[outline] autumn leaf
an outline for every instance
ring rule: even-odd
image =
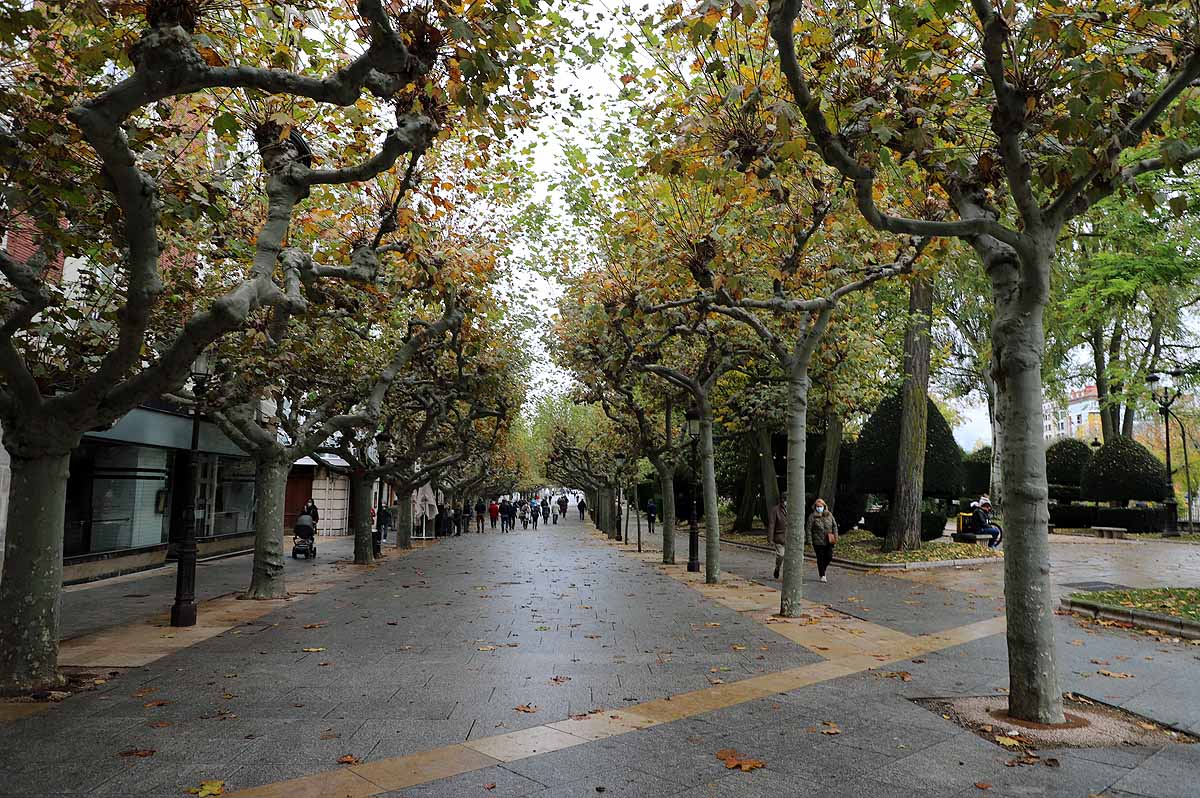
[[[160,699],[144,703],[144,708],[153,708],[165,706],[169,704],[169,701]]]
[[[156,753],[156,749],[148,749],[132,748],[120,752],[117,756],[124,757],[146,758],[152,756]]]
[[[149,725],[150,728],[164,728],[169,727],[173,724],[167,721],[157,721],[150,724]]]
[[[488,783],[484,785],[484,789],[490,791],[495,789],[497,785],[495,784],[497,783]]]
[[[1004,735],[996,735],[994,738],[997,743],[1005,747],[1014,748],[1018,748],[1022,746],[1022,742],[1012,737]]]
[[[991,789],[992,785],[990,783],[982,782],[978,782],[973,785],[977,788],[981,790],[987,790]]]
[[[1106,669],[1102,669],[1098,671],[1099,674],[1110,678],[1119,679],[1128,679],[1135,678],[1134,675],[1121,672],[1114,672]]]
[[[554,676],[550,681],[555,684],[563,684],[570,681],[570,677],[562,676]]]
[[[190,794],[196,795],[200,798],[210,798],[213,796],[219,796],[224,794],[224,781],[220,780],[205,780],[197,787],[188,788],[186,792]]]
[[[497,650],[497,647],[492,645],[478,646],[478,650],[482,652],[488,652]]]
[[[346,754],[337,759],[337,764],[354,765],[360,764],[361,760],[356,756],[350,754]]]
[[[821,730],[822,734],[831,736],[838,735],[842,733],[840,729],[835,722],[829,721],[823,721],[823,726],[827,727]]]
[[[305,624],[303,627],[305,629],[318,629],[326,626],[328,622],[318,622],[316,623]]]
[[[897,678],[904,682],[912,682],[912,677],[910,673],[906,671],[895,671],[893,672],[885,672],[880,675],[886,678]]]
[[[317,653],[325,651],[327,649],[324,647],[305,647],[307,648],[302,648],[302,652],[307,653]]]
[[[764,767],[766,762],[756,759],[747,758],[736,750],[731,748],[726,748],[716,752],[715,756],[724,763],[727,769],[738,769],[744,772]]]
[[[514,710],[519,712],[526,713],[535,713],[540,710],[536,705],[528,704],[522,704],[515,707],[514,706]]]

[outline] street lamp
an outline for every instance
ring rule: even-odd
[[[1168,498],[1164,502],[1167,509],[1167,515],[1163,537],[1174,537],[1179,535],[1177,523],[1177,501],[1175,497],[1170,440],[1170,407],[1180,395],[1180,390],[1171,386],[1156,373],[1152,373],[1146,376],[1145,381],[1149,387],[1152,400],[1158,405],[1164,426]],[[1158,387],[1161,381],[1163,387]],[[1178,375],[1177,371],[1171,374]]]
[[[623,453],[618,453],[613,456],[617,471],[617,484],[618,492],[616,516],[616,539],[621,540],[622,518],[623,488],[622,472],[628,457]],[[628,543],[627,531],[623,542]]]
[[[381,477],[377,496],[376,519],[376,527],[373,542],[374,556],[380,557],[382,548],[384,495],[386,484],[385,480]],[[375,437],[378,459],[381,466],[383,461],[383,450],[389,446],[394,438],[386,431],[381,431]]]
[[[200,403],[207,390],[210,372],[207,356],[202,352],[193,363],[192,378],[194,402],[192,409],[192,425],[190,447],[190,490],[188,512],[183,528],[183,536],[178,542],[176,551],[177,565],[176,596],[170,611],[170,625],[174,627],[190,627],[197,623],[197,607],[195,601],[196,567],[197,563],[197,505],[201,498],[199,490],[200,476],[199,447],[200,419]]]
[[[699,572],[700,568],[699,557],[699,532],[697,512],[696,489],[696,483],[698,472],[698,443],[700,435],[700,413],[698,408],[692,407],[687,410],[685,415],[688,435],[691,441],[692,457],[692,478],[690,488],[690,496],[691,510],[689,526],[689,557],[687,567],[687,572]]]

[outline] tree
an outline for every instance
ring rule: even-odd
[[[892,500],[901,447],[900,421],[904,398],[898,393],[885,398],[865,423],[856,445],[854,462],[856,487],[861,492],[887,496]],[[955,498],[961,490],[963,473],[960,450],[953,436],[953,432],[932,399],[927,399],[928,432],[924,460],[923,497]]]
[[[1054,724],[1063,722],[1061,689],[1055,660],[1052,599],[1049,584],[1045,462],[1042,453],[1042,363],[1051,266],[1064,225],[1113,192],[1138,193],[1138,177],[1168,168],[1179,169],[1200,157],[1200,148],[1188,144],[1194,115],[1187,92],[1200,73],[1200,54],[1193,45],[1194,13],[1189,6],[1150,9],[1133,3],[1096,18],[1091,7],[1015,3],[998,10],[987,0],[973,0],[968,8],[867,4],[844,16],[819,9],[800,25],[798,0],[771,0],[771,35],[796,109],[822,158],[853,183],[857,209],[873,228],[899,235],[958,237],[971,246],[989,279],[994,311],[992,342],[1008,535],[1005,562],[1010,678],[1009,712],[1016,719]],[[905,169],[956,217],[934,208],[895,213],[876,202],[879,169]],[[805,41],[805,62],[797,55],[797,32]],[[1041,146],[1052,135],[1057,146]]]
[[[932,280],[926,275],[917,275],[910,281],[909,321],[904,340],[904,381],[902,389],[902,409],[899,428],[899,448],[888,528],[883,545],[884,551],[901,551],[919,548],[921,541],[921,516],[924,487],[928,416],[927,412],[933,297]]]
[[[269,212],[252,238],[234,242],[214,236],[205,257],[244,253],[249,267],[211,301],[191,311],[164,303],[164,252],[158,233],[196,232],[182,220],[224,216],[220,184],[183,190],[195,173],[166,172],[169,183],[155,176],[177,146],[191,156],[176,127],[158,125],[160,104],[207,92],[235,89],[287,96],[308,108],[330,109],[355,103],[365,93],[386,103],[409,84],[422,84],[435,58],[404,42],[407,34],[376,0],[364,0],[359,6],[367,47],[335,72],[323,53],[312,59],[311,73],[229,63],[266,60],[262,50],[232,47],[191,3],[150,3],[140,35],[124,63],[119,52],[83,59],[116,41],[81,8],[35,7],[4,33],[3,48],[18,80],[4,95],[6,118],[23,117],[24,126],[2,125],[6,230],[23,223],[31,227],[38,254],[24,262],[0,253],[0,269],[8,283],[0,341],[0,413],[13,470],[7,550],[0,590],[0,691],[55,683],[64,500],[69,455],[84,431],[109,424],[142,402],[180,387],[204,347],[267,310],[281,321],[304,309],[301,285],[323,277],[303,259],[279,260],[292,213],[314,187],[359,182],[389,169],[402,156],[426,149],[437,128],[419,107],[400,114],[369,157],[356,164],[316,169],[306,141],[279,117],[255,119],[253,136],[266,178]],[[66,350],[84,345],[88,358],[36,374],[41,320],[98,314],[75,338],[58,336]],[[53,264],[63,255],[84,256],[116,277],[77,304],[53,288]],[[172,329],[162,319],[182,312],[186,321]],[[198,25],[217,49],[196,44]],[[71,67],[63,69],[63,53],[71,55]],[[176,108],[194,126],[184,105]]]

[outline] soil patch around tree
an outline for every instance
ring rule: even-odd
[[[1064,694],[1064,709],[1068,722],[1062,725],[1050,726],[1011,719],[1007,716],[1007,696],[936,697],[912,699],[919,705],[1013,753],[1015,759],[1011,765],[1058,764],[1050,759],[1043,759],[1034,753],[1039,748],[1103,748],[1125,746],[1162,746],[1168,744],[1192,744],[1200,741],[1197,737],[1144,717],[1079,694]]]

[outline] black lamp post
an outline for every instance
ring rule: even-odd
[[[207,389],[209,370],[206,356],[202,353],[193,364],[192,380],[195,403],[192,409],[192,425],[190,447],[190,476],[188,512],[183,527],[183,536],[178,542],[176,551],[177,565],[176,596],[170,611],[170,625],[174,627],[190,627],[197,623],[197,610],[195,594],[197,555],[197,529],[200,474],[199,451],[200,413],[199,404]]]
[[[616,477],[618,493],[616,515],[616,538],[621,541],[622,535],[622,515],[623,489],[622,472],[628,457],[623,453],[618,453],[614,455],[614,461],[616,465]],[[628,544],[627,529],[624,536],[624,543]]]
[[[1165,440],[1165,453],[1167,477],[1167,489],[1168,497],[1164,503],[1167,509],[1167,515],[1163,537],[1178,537],[1178,510],[1175,495],[1170,440],[1170,407],[1180,395],[1180,390],[1164,383],[1162,387],[1158,387],[1162,377],[1155,373],[1151,373],[1145,378],[1153,400],[1158,406],[1163,419]]]
[[[687,567],[688,572],[700,572],[699,551],[699,533],[696,494],[696,484],[698,472],[698,444],[700,433],[700,413],[697,407],[687,409],[686,416],[687,432],[691,442],[692,458],[692,477],[690,487],[690,499],[691,509],[689,525],[689,557]]]
[[[387,482],[381,477],[377,496],[376,517],[376,527],[373,539],[374,556],[380,557],[382,548],[383,526],[382,522],[384,503],[384,494]],[[381,465],[383,460],[383,451],[391,444],[392,436],[384,430],[375,436],[378,459]]]

